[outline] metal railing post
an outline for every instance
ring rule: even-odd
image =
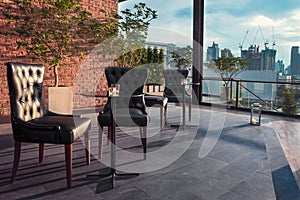
[[[235,107],[238,108],[239,92],[239,87],[240,83],[239,82],[241,81],[237,80],[236,81],[236,98]]]

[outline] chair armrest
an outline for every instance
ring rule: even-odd
[[[57,113],[47,110],[47,111],[46,115],[49,116],[56,116],[71,117],[77,117],[81,118],[83,116],[79,115],[67,114],[61,114]]]
[[[100,95],[91,93],[76,93],[76,94],[87,97],[99,97],[106,98],[110,96],[108,94],[104,95]]]

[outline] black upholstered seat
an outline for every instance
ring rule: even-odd
[[[181,82],[182,79],[186,79],[188,75],[188,70],[182,69],[177,70],[171,69],[166,69],[164,70],[165,84],[165,88],[163,94],[163,96],[168,98],[168,103],[182,103],[185,99],[185,103],[189,105],[189,122],[191,119],[191,109],[192,99],[191,95],[187,94],[185,88],[185,87]]]
[[[141,127],[140,131],[143,146],[144,156],[146,156],[146,129],[148,122],[148,117],[145,104],[143,88],[147,78],[148,74],[147,69],[139,68],[112,67],[111,67],[107,67],[105,70],[105,74],[107,79],[108,85],[110,87],[114,84],[120,84],[120,90],[119,97],[115,97],[116,99],[116,116],[114,117],[117,126],[134,127]],[[103,128],[104,126],[108,126],[108,135],[110,139],[111,133],[111,129],[112,121],[111,115],[112,111],[111,98],[109,98],[107,104],[105,105],[103,110],[99,112],[98,118],[98,122],[100,127],[100,132],[99,157],[101,157],[102,148]]]
[[[166,111],[168,102],[168,98],[163,96],[159,96],[155,95],[145,94],[145,103],[147,107],[160,107],[160,128],[163,129],[165,124],[166,115]]]
[[[61,144],[65,144],[65,151],[67,174],[67,183],[68,187],[71,187],[72,174],[72,143],[82,135],[85,134],[87,164],[90,164],[89,143],[89,131],[91,124],[90,119],[77,116],[56,114],[45,109],[42,99],[42,87],[44,71],[44,66],[37,64],[11,63],[7,63],[7,76],[10,96],[11,114],[11,122],[15,143],[14,166],[11,178],[11,182],[14,182],[16,175],[20,158],[21,142],[39,143],[39,161],[42,162],[43,156],[44,143]]]

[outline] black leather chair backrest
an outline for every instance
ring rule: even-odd
[[[134,94],[136,95],[143,94],[144,92],[144,87],[145,83],[144,79],[147,79],[148,73],[147,69],[143,68],[138,68],[118,67],[108,67],[105,69],[105,73],[109,87],[113,85],[114,84],[120,84],[120,95],[126,96]],[[126,73],[130,72],[131,73],[127,74]]]
[[[5,65],[7,65],[7,74],[9,90],[11,110],[11,116],[13,120],[13,118],[20,119],[24,121],[28,121],[37,118],[42,117],[46,111],[42,99],[42,87],[44,72],[44,67],[39,64],[34,64],[14,63],[10,62]]]
[[[143,113],[146,113],[146,108],[144,100],[144,86],[146,82],[148,74],[148,70],[144,68],[137,68],[117,67],[108,67],[105,69],[105,73],[109,87],[113,84],[120,84],[120,92],[119,96],[123,97],[125,98],[119,98],[117,104],[119,108],[136,108],[141,109]],[[106,110],[110,108],[110,98],[104,109]],[[132,95],[143,95],[137,98],[133,97],[131,98]]]
[[[107,80],[109,88],[112,84],[114,84],[118,83],[118,82],[123,75],[130,70],[131,70],[131,68],[125,67],[108,67],[105,69],[105,73]]]
[[[164,71],[165,83],[164,96],[176,96],[181,97],[183,94],[183,86],[179,83],[181,83],[181,79],[186,79],[188,75],[188,70],[182,69],[178,70],[170,69],[165,69]]]

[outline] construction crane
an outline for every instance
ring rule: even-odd
[[[260,26],[258,26],[260,32],[263,40],[264,42],[265,49],[267,49],[267,45],[269,44],[268,40],[265,40],[262,30]]]
[[[251,45],[252,46],[254,46],[254,44],[256,40],[257,35],[259,30],[257,28],[257,30],[253,39],[253,41]]]
[[[242,48],[245,40],[249,32],[249,30],[247,30],[244,37],[242,42],[240,44],[239,42],[239,47],[242,52]]]
[[[276,44],[274,37],[274,27],[272,25],[272,38],[273,40],[272,49],[273,51]]]

